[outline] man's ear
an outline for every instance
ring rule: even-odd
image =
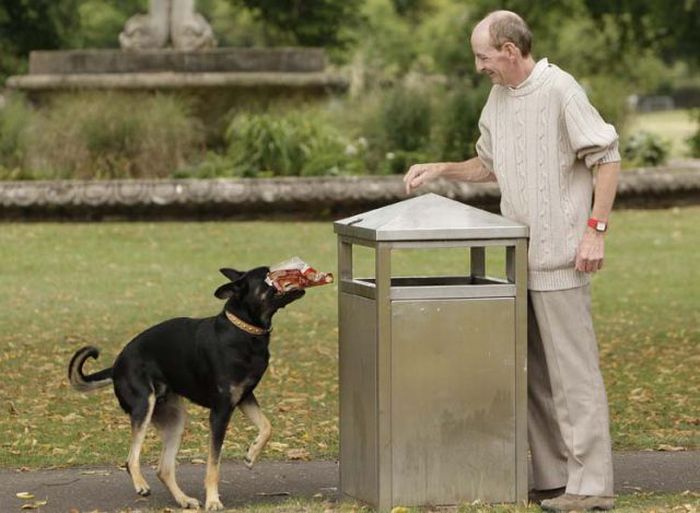
[[[215,291],[214,295],[219,299],[225,300],[235,296],[239,296],[243,293],[245,288],[247,284],[247,280],[239,279],[235,281],[225,284],[221,286]]]
[[[521,56],[522,55],[520,50],[515,44],[510,41],[506,41],[502,46],[501,49],[505,51],[509,57],[516,58]]]
[[[231,268],[223,268],[219,271],[232,282],[234,282],[238,280],[244,273]]]

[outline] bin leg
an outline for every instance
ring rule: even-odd
[[[482,278],[486,276],[485,253],[485,247],[472,247],[470,250],[470,272],[472,279],[476,277],[482,277]]]
[[[353,257],[352,244],[344,240],[340,239],[338,241],[338,281],[352,281],[353,277]]]
[[[516,501],[521,503],[527,501],[527,451],[528,447],[527,438],[527,239],[522,239],[517,241],[515,246],[509,246],[506,250],[506,271],[508,280],[516,285],[515,321],[516,335],[515,340],[516,362],[521,363],[515,368],[516,401]]]
[[[378,474],[378,511],[389,511],[393,505],[393,483],[391,425],[391,254],[391,246],[380,243],[376,246],[375,261],[376,293],[377,315],[377,376],[378,398],[378,459],[379,463]]]

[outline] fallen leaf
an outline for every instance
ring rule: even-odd
[[[672,452],[678,452],[685,451],[688,449],[687,448],[680,446],[674,446],[667,444],[662,444],[657,447],[658,452],[659,451]]]
[[[44,506],[49,502],[45,500],[46,501],[38,501],[31,503],[24,504],[21,508],[23,510],[31,510],[38,509],[43,506]]]
[[[268,444],[268,448],[274,451],[282,451],[288,447],[288,444],[277,442],[271,442]]]
[[[287,457],[291,460],[310,460],[310,453],[306,449],[302,448],[297,448],[295,449],[291,449],[286,452]]]
[[[206,460],[199,458],[195,458],[191,460],[192,465],[193,464],[206,464]]]
[[[21,492],[16,494],[16,497],[20,499],[27,500],[34,499],[35,497],[34,495],[28,492]]]
[[[87,475],[106,476],[110,476],[111,472],[110,471],[102,470],[87,470],[79,472],[82,475]]]

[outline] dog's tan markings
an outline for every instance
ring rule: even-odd
[[[218,485],[220,477],[220,467],[221,451],[219,451],[217,455],[212,441],[210,443],[209,454],[208,458],[206,475],[205,479],[206,497],[206,502],[205,507],[207,511],[218,511],[223,509],[223,504],[221,503],[218,491]]]
[[[141,472],[140,465],[140,455],[147,429],[152,417],[155,405],[155,394],[151,393],[148,397],[148,409],[144,420],[138,425],[132,425],[132,441],[129,455],[127,463],[127,468],[131,476],[134,487],[137,493],[142,496],[146,496],[150,495],[150,489]]]
[[[156,406],[153,418],[153,422],[159,430],[163,446],[157,472],[158,477],[170,491],[177,503],[184,509],[197,509],[201,506],[198,500],[188,496],[180,489],[175,479],[176,456],[178,452],[187,417],[185,406],[179,396],[173,394],[163,403]]]
[[[253,381],[246,379],[241,382],[242,383],[231,385],[230,387],[231,403],[234,408],[238,405],[249,386],[253,384]]]
[[[271,436],[271,425],[269,421],[265,416],[260,408],[254,395],[250,394],[251,395],[238,405],[244,414],[258,429],[258,435],[253,443],[250,447],[245,458],[245,462],[248,468],[252,468]]]

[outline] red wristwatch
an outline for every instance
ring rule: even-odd
[[[589,218],[588,221],[588,226],[592,228],[598,232],[603,233],[607,231],[608,225],[607,221],[600,220],[593,218]]]

